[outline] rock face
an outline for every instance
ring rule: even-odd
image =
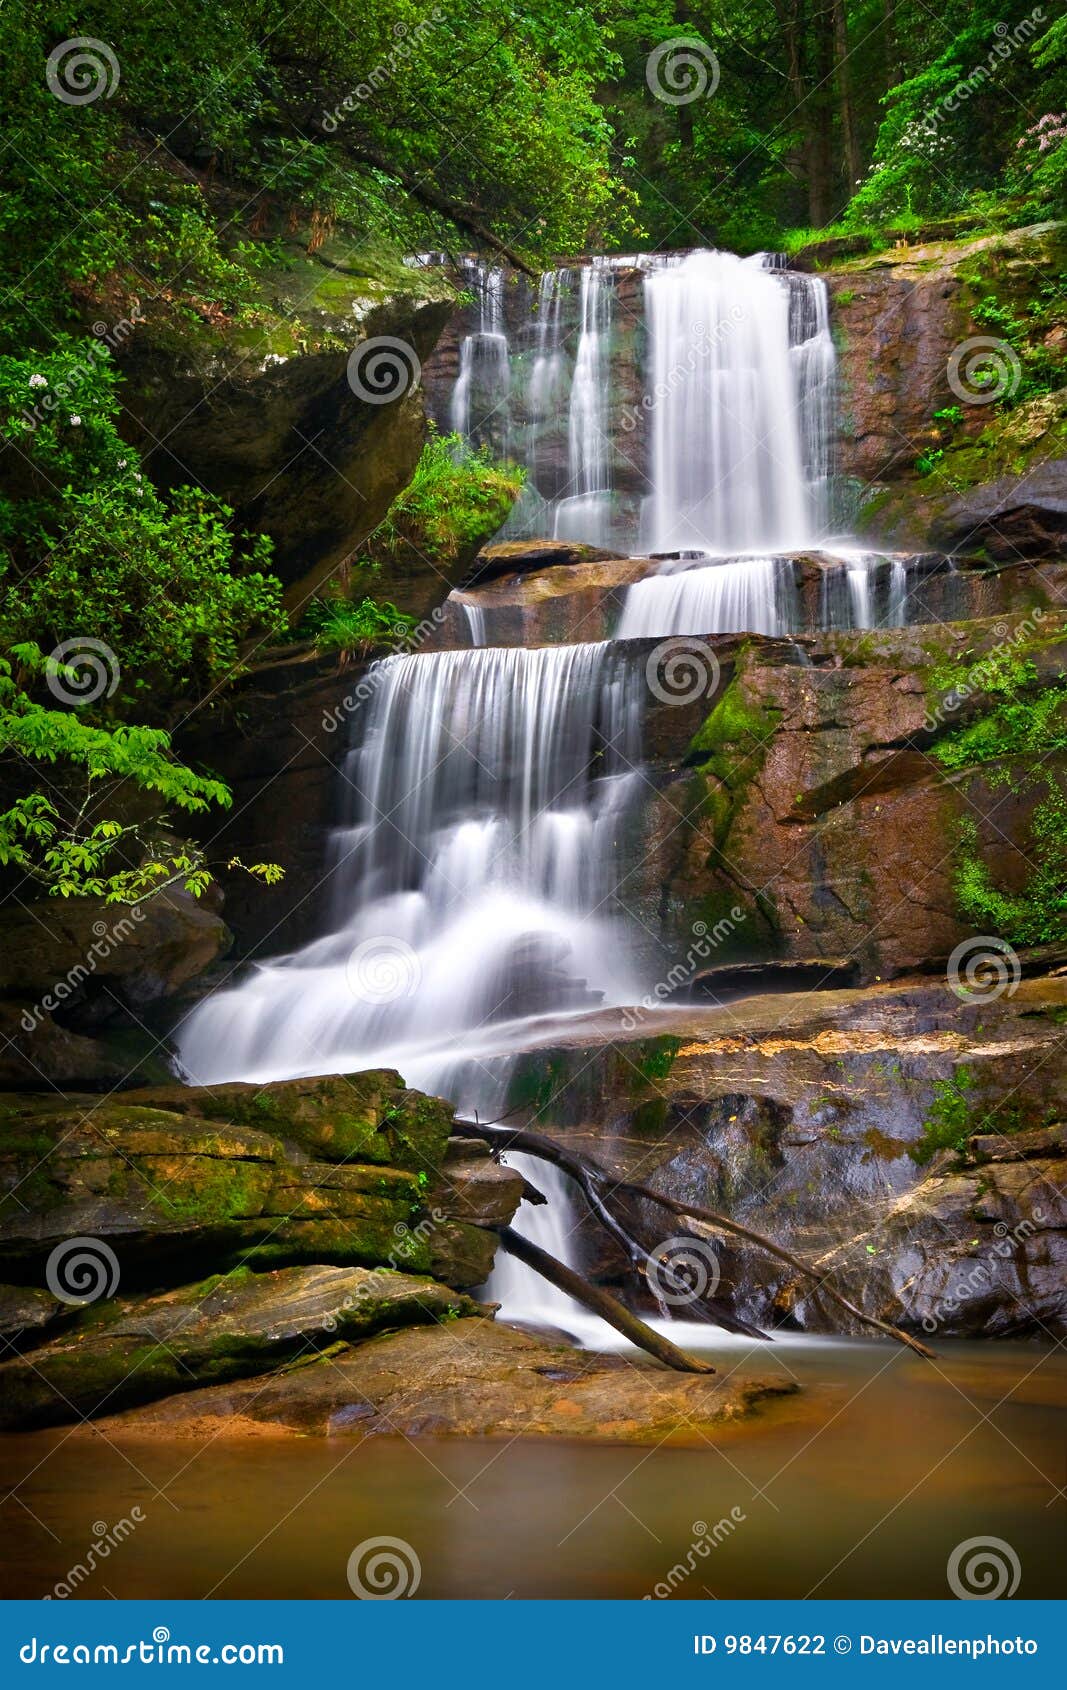
[[[925,446],[938,443],[933,412],[958,401],[948,382],[949,359],[960,342],[984,331],[972,318],[973,308],[990,292],[1009,305],[1028,297],[1049,272],[1058,272],[1064,264],[1065,225],[1045,223],[1005,234],[955,242],[934,241],[861,259],[849,257],[845,268],[827,274],[840,361],[844,426],[841,447],[841,470],[867,486],[913,477],[913,461]],[[966,424],[974,434],[989,420],[977,404]]]
[[[670,1009],[570,1033],[570,1043],[525,1057],[515,1080],[516,1097],[552,1097],[541,1126],[611,1169],[682,1202],[698,1203],[760,1232],[809,1264],[867,1313],[917,1332],[947,1336],[1061,1336],[1067,1329],[1067,1159],[1064,1155],[1067,1079],[1061,1056],[1067,976],[1024,978],[1011,994],[961,1001],[943,981],[916,980],[866,989],[757,995],[719,1008]],[[729,1233],[712,1228],[707,1234],[720,1277],[716,1296],[756,1325],[859,1332],[862,1327],[789,1267]],[[586,1268],[624,1284],[623,1262],[586,1221],[580,1231]],[[685,1224],[650,1203],[638,1202],[633,1213],[648,1249],[679,1233]]]
[[[126,342],[122,356],[128,424],[153,479],[167,485],[197,480],[234,507],[239,525],[269,533],[275,541],[274,569],[290,587],[289,603],[297,605],[381,522],[394,498],[410,481],[424,438],[423,400],[413,380],[449,317],[453,292],[442,276],[382,262],[368,266],[364,243],[336,236],[310,253],[294,248],[293,255],[256,279],[263,302],[258,324],[244,335],[229,326],[213,334],[203,325],[182,344],[156,334],[150,321]],[[364,368],[368,345],[389,339],[397,375],[396,396],[382,403],[373,372]]]
[[[235,1429],[362,1438],[377,1434],[494,1437],[591,1437],[599,1440],[647,1444],[703,1442],[721,1425],[747,1417],[763,1400],[793,1395],[797,1387],[787,1378],[759,1378],[743,1373],[705,1378],[672,1374],[627,1360],[593,1356],[489,1322],[462,1319],[442,1332],[402,1330],[249,1388],[238,1385],[200,1390],[102,1423],[108,1436],[200,1437]]]
[[[980,551],[997,561],[1013,562],[1021,558],[1042,558],[1061,551],[1067,534],[1067,458],[1052,458],[1021,477],[1005,476],[967,492],[938,513],[930,527],[931,541],[948,552]]]
[[[682,751],[683,721],[659,771],[659,797],[647,806],[642,863],[629,885],[639,915],[657,929],[672,962],[711,932],[714,941],[700,962],[852,956],[869,980],[941,963],[970,931],[957,911],[955,848],[964,819],[977,829],[977,847],[997,883],[1016,890],[1028,877],[1029,821],[1042,781],[1014,787],[981,768],[949,775],[929,753],[939,734],[967,723],[985,704],[978,690],[964,700],[940,679],[958,652],[972,660],[1012,635],[1009,624],[948,625],[932,640],[924,629],[819,636],[809,641],[710,640],[719,668],[719,687],[702,726]],[[1047,617],[1031,654],[1039,677],[1058,678],[1066,655],[1062,618]],[[1063,764],[1055,753],[1040,768],[1054,776]],[[660,710],[657,719],[669,735],[671,712]]]
[[[2,910],[0,957],[0,1029],[5,1037],[0,1053],[0,1085],[36,1087],[45,1082],[86,1086],[122,1082],[153,1056],[155,1042],[142,1024],[146,1009],[184,990],[229,949],[233,937],[209,899],[199,901],[174,888],[133,906],[109,905],[98,899],[52,899],[26,905],[9,900]],[[134,1011],[135,1021],[127,1020],[125,1010]]]
[[[0,1364],[0,1427],[21,1429],[86,1416],[187,1390],[193,1385],[259,1374],[342,1342],[361,1338],[381,1328],[478,1314],[472,1300],[430,1280],[392,1272],[315,1266],[260,1273],[243,1268],[201,1285],[147,1297],[112,1301],[90,1322],[85,1322],[31,1353]]]
[[[448,1138],[453,1113],[442,1101],[405,1089],[397,1073],[384,1071],[258,1086],[158,1087],[111,1098],[0,1097],[0,1255],[0,1315],[6,1352],[18,1352],[0,1370],[7,1426],[53,1422],[217,1380],[260,1374],[328,1341],[319,1332],[347,1341],[387,1326],[479,1313],[462,1290],[483,1283],[492,1268],[497,1226],[509,1223],[523,1191],[519,1175],[492,1162],[483,1148]]]

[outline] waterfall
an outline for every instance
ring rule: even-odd
[[[462,1107],[495,1107],[503,1071],[490,1060],[515,1045],[522,1025],[536,1018],[633,1000],[637,985],[626,926],[610,907],[617,878],[616,837],[635,783],[640,751],[640,691],[630,667],[609,644],[522,650],[481,649],[385,659],[376,667],[367,723],[343,770],[353,809],[335,841],[336,912],[332,931],[291,955],[258,967],[241,986],[205,1000],[179,1030],[182,1067],[196,1084],[397,1066],[409,1084],[446,1092]]]
[[[580,330],[569,398],[567,492],[556,504],[554,534],[558,538],[579,539],[602,545],[607,540],[611,509],[611,442],[609,438],[609,341],[613,294],[609,270],[596,262],[582,269],[580,296]]]
[[[840,630],[901,626],[907,622],[908,583],[906,566],[900,558],[886,558],[878,554],[858,552],[843,557],[840,568],[825,573],[823,578],[820,621],[823,629]]]
[[[462,270],[467,286],[476,295],[479,321],[477,330],[465,336],[461,342],[459,371],[452,396],[449,418],[450,430],[478,443],[486,442],[502,455],[506,452],[508,432],[507,401],[510,388],[510,364],[504,312],[505,271],[499,267],[490,267],[479,261],[462,260]]]
[[[615,638],[660,637],[671,635],[743,632],[778,635],[799,630],[797,595],[789,560],[778,558],[748,558],[698,567],[682,563],[665,566],[660,572],[628,587]]]
[[[744,260],[722,252],[698,252],[648,272],[645,289],[650,356],[648,391],[651,396],[650,492],[642,515],[643,548],[653,553],[694,549],[720,555],[779,552],[814,544],[820,532],[829,473],[828,389],[832,383],[833,352],[825,311],[825,285],[816,278],[782,276],[760,260]]]

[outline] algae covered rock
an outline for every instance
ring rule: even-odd
[[[255,1375],[384,1328],[477,1315],[480,1308],[468,1298],[433,1281],[381,1269],[375,1271],[316,1266],[256,1274],[244,1268],[199,1284],[151,1296],[116,1299],[86,1311],[55,1340],[0,1365],[0,1425],[6,1427],[54,1424],[187,1390],[194,1386]]]

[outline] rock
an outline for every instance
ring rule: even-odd
[[[0,1350],[0,1354],[10,1349],[10,1341],[18,1339],[31,1332],[36,1332],[50,1324],[59,1314],[68,1312],[64,1304],[48,1292],[30,1287],[12,1286],[0,1286]]]
[[[931,542],[949,552],[983,552],[995,561],[1015,562],[1022,558],[1038,558],[1062,552],[1067,532],[1067,456],[1038,465],[1023,477],[1005,476],[965,492],[932,520],[929,531]]]
[[[242,1268],[195,1286],[147,1297],[118,1299],[86,1310],[62,1335],[0,1365],[0,1425],[7,1429],[60,1423],[215,1382],[262,1374],[337,1343],[390,1327],[479,1314],[479,1307],[468,1298],[430,1280],[387,1271],[315,1266],[258,1274]]]
[[[763,962],[724,964],[697,971],[677,994],[691,1000],[710,999],[723,1002],[755,993],[826,990],[853,983],[858,972],[857,959],[850,957],[827,957],[815,959],[802,958]]]
[[[942,979],[921,978],[863,988],[753,996],[726,1005],[606,1012],[517,1061],[514,1096],[539,1096],[550,1079],[554,1105],[547,1130],[624,1178],[729,1216],[833,1274],[833,1284],[871,1314],[919,1332],[937,1301],[954,1301],[938,1318],[940,1331],[967,1336],[1039,1336],[1067,1329],[1062,1134],[1067,1108],[1067,1070],[1061,1059],[1067,976],[1024,976],[1012,992],[962,1002]],[[740,1317],[764,1328],[783,1323],[821,1332],[862,1330],[785,1265],[724,1231],[714,1239],[721,1277],[717,1294]],[[629,1285],[624,1263],[584,1218],[576,1235],[581,1262],[596,1276]],[[679,1221],[651,1203],[637,1205],[646,1247],[678,1233]],[[986,1264],[968,1294],[961,1280],[979,1261]]]
[[[866,981],[940,964],[970,932],[958,913],[952,842],[964,817],[977,828],[977,847],[996,884],[1015,891],[1029,875],[1030,820],[1043,788],[1020,759],[1008,783],[980,767],[947,775],[928,752],[939,733],[961,727],[988,706],[978,691],[958,699],[938,676],[966,655],[968,664],[1009,639],[1010,626],[969,623],[943,627],[828,635],[798,641],[710,640],[720,668],[720,688],[705,702],[705,720],[683,752],[686,711],[662,708],[649,721],[653,781],[660,795],[646,804],[641,869],[628,883],[629,901],[664,945],[663,973],[678,987],[711,962],[854,956]],[[1047,616],[1031,641],[1015,648],[1034,661],[1039,676],[1057,677],[1066,657],[1062,617]],[[1054,775],[1065,760],[1054,753],[1041,768]]]
[[[453,1116],[451,1107],[445,1102],[405,1088],[398,1072],[391,1070],[374,1070],[345,1075],[329,1075],[260,1084],[231,1082],[202,1087],[177,1085],[149,1088],[125,1094],[123,1102],[134,1106],[163,1109],[252,1127],[287,1139],[318,1159],[342,1162],[353,1160],[417,1170],[441,1165]]]
[[[631,1358],[594,1356],[490,1322],[464,1319],[444,1329],[390,1333],[336,1356],[252,1387],[233,1386],[199,1391],[102,1423],[108,1437],[202,1437],[248,1424],[276,1432],[362,1438],[371,1434],[503,1437],[583,1437],[638,1444],[703,1443],[721,1427],[749,1417],[765,1400],[793,1395],[798,1387],[787,1377],[755,1377],[733,1367],[712,1378],[674,1374]]]
[[[230,934],[217,912],[176,888],[146,899],[136,906],[108,905],[99,899],[55,898],[27,905],[6,905],[3,914],[3,948],[0,954],[0,991],[25,998],[47,998],[46,1011],[62,1010],[94,988],[114,990],[124,1001],[141,1006],[173,995],[222,955],[230,944]]]
[[[274,568],[290,589],[287,602],[294,608],[358,548],[411,478],[425,437],[421,394],[412,381],[449,317],[453,292],[443,275],[368,258],[365,240],[338,233],[309,253],[287,232],[291,253],[255,277],[263,302],[252,333],[228,321],[213,329],[202,322],[176,345],[174,324],[158,325],[151,311],[122,348],[126,426],[154,480],[167,486],[197,480],[234,507],[238,525],[270,533],[274,541]],[[396,397],[386,402],[360,396],[358,371],[350,382],[349,357],[382,336],[407,347]]]
[[[62,1087],[120,1083],[129,1073],[129,1064],[118,1055],[109,1052],[101,1041],[73,1032],[57,1023],[36,1001],[0,999],[0,1088],[38,1087],[46,1083]]]
[[[463,583],[463,591],[484,585],[502,576],[522,576],[548,569],[619,560],[619,554],[577,541],[539,539],[502,542],[483,547],[474,560],[468,577]]]
[[[990,292],[1008,307],[1029,297],[1035,275],[1062,269],[1066,225],[1048,222],[1009,232],[953,242],[931,241],[853,259],[827,276],[839,356],[844,422],[841,470],[869,489],[880,483],[913,482],[915,457],[938,440],[931,421],[935,410],[959,402],[948,383],[949,360],[957,345],[982,331],[970,314],[981,298]],[[984,427],[986,406],[975,405],[966,419],[968,433]],[[880,511],[872,510],[873,532],[886,535]]]
[[[474,1287],[489,1277],[497,1243],[496,1227],[512,1219],[523,1189],[519,1174],[485,1161],[461,1141],[448,1142],[452,1111],[442,1102],[405,1089],[392,1072],[281,1082],[274,1086],[159,1087],[108,1098],[0,1096],[0,1257],[9,1278],[52,1286],[69,1241],[83,1237],[107,1247],[122,1287],[180,1279],[193,1263],[203,1267],[357,1264],[433,1274],[455,1286]]]

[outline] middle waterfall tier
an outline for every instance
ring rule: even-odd
[[[385,659],[370,672],[375,683],[365,724],[344,768],[351,818],[334,839],[332,931],[299,951],[255,970],[237,990],[215,995],[195,1011],[180,1032],[180,1055],[187,1074],[199,1084],[234,1077],[259,1079],[395,1065],[410,1084],[444,1090],[469,1108],[495,1097],[494,1055],[518,1041],[518,1022],[631,1001],[638,990],[627,919],[617,903],[620,843],[640,759],[641,690],[631,665],[610,644],[523,650],[487,649]]]

